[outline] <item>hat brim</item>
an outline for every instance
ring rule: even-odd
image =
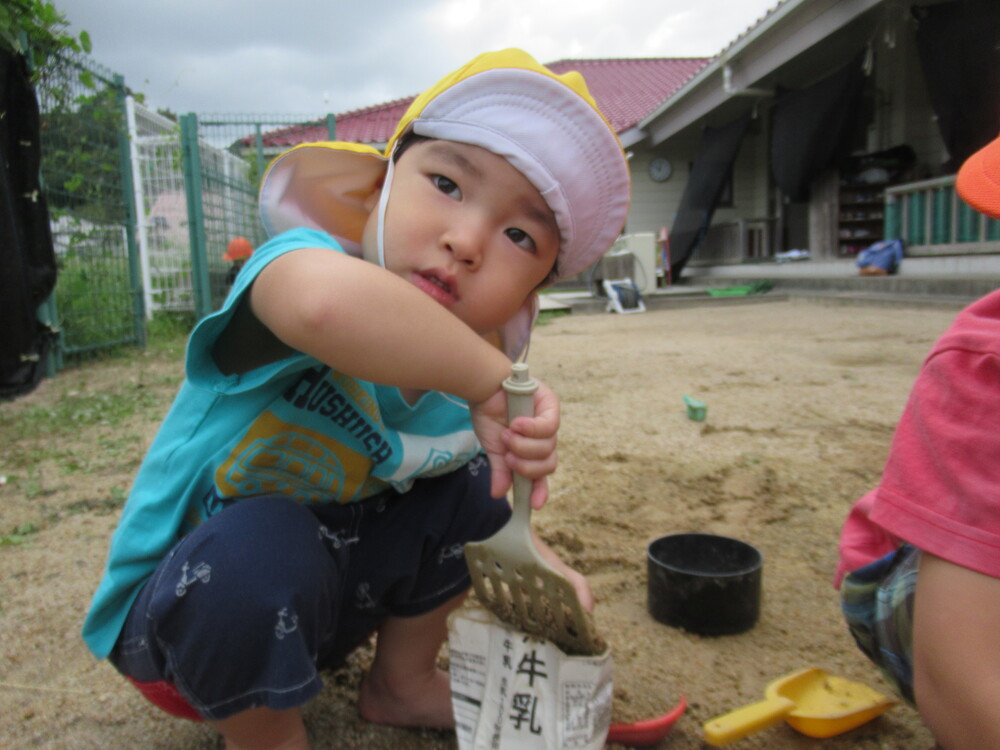
[[[369,200],[380,188],[386,172],[387,160],[376,149],[359,144],[338,142],[322,142],[300,145],[281,155],[270,165],[262,181],[260,193],[260,214],[266,231],[271,236],[293,228],[304,227],[322,230],[334,237],[352,254],[358,254],[365,225],[371,212]]]
[[[558,77],[521,50],[506,50],[482,55],[417,98],[402,118],[390,146],[409,129],[419,135],[478,146],[505,158],[538,190],[554,214],[560,233],[561,245],[554,279],[573,277],[597,261],[615,241],[625,226],[630,198],[630,182],[627,161],[619,139],[594,102],[581,75],[573,71]]]

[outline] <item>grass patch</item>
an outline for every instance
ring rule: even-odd
[[[182,356],[186,345],[187,337],[193,329],[196,322],[193,313],[183,313],[157,312],[147,324],[147,346],[151,352],[168,356]]]
[[[146,351],[128,347],[99,361],[65,369],[47,383],[48,391],[43,399],[28,399],[0,404],[0,455],[5,470],[21,473],[21,489],[29,496],[37,495],[36,466],[52,460],[57,472],[63,475],[100,470],[125,461],[131,465],[130,449],[142,438],[135,426],[137,421],[161,420],[183,377],[182,361],[190,323],[181,315],[154,319]]]
[[[64,392],[52,404],[32,406],[11,417],[3,432],[6,440],[15,441],[37,438],[41,436],[63,436],[94,425],[117,426],[141,410],[158,407],[162,402],[162,397],[138,383],[124,383],[119,390],[81,393],[72,391]]]
[[[569,315],[572,311],[568,310],[556,309],[558,310],[546,310],[540,311],[535,325],[542,326],[547,325],[562,317]]]
[[[120,487],[116,486],[111,488],[111,494],[109,497],[88,499],[78,501],[68,504],[66,507],[67,512],[71,514],[76,514],[86,512],[94,512],[99,515],[102,515],[116,511],[124,505],[127,498],[127,492]]]
[[[22,524],[8,534],[0,535],[0,546],[15,546],[24,544],[32,540],[39,530],[37,525],[32,522]]]

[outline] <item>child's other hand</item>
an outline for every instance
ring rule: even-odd
[[[491,494],[499,498],[511,488],[513,472],[533,480],[531,503],[534,509],[542,508],[548,497],[547,476],[555,470],[557,462],[556,446],[560,415],[559,397],[546,385],[538,380],[538,388],[534,395],[534,416],[517,418],[507,425],[507,393],[501,388],[487,400],[471,406],[473,427],[487,455],[492,473]]]
[[[588,580],[581,574],[569,566],[557,555],[555,551],[542,540],[535,529],[532,529],[532,535],[536,548],[544,559],[551,564],[554,568],[568,579],[574,588],[581,604],[588,611],[593,612],[595,604],[595,599]]]

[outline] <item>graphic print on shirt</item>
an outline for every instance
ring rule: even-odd
[[[306,370],[267,410],[260,414],[215,473],[216,488],[223,497],[244,497],[263,494],[283,494],[300,502],[337,500],[347,502],[371,495],[385,488],[383,481],[369,477],[376,465],[393,457],[393,449],[386,439],[378,406],[373,397],[356,382],[322,365]]]
[[[277,493],[301,502],[350,502],[369,497],[391,487],[399,492],[407,491],[416,477],[438,476],[457,469],[479,454],[481,448],[467,419],[467,408],[444,407],[447,416],[443,427],[434,421],[442,407],[433,403],[422,412],[393,405],[384,414],[378,396],[365,388],[370,387],[321,365],[306,370],[254,420],[213,474],[218,495],[225,499]],[[411,427],[419,428],[432,423],[432,435],[413,433]],[[403,403],[394,389],[387,396]]]
[[[320,430],[328,423],[330,432],[353,438],[357,443],[357,451],[366,453],[374,463],[380,464],[392,457],[393,450],[382,433],[382,419],[378,405],[370,394],[358,382],[323,365],[306,371],[285,393],[283,399],[297,411],[306,412],[320,418],[315,427]]]
[[[473,430],[452,434],[446,443],[441,438],[402,433],[398,434],[403,447],[403,460],[394,476],[414,476],[431,477],[447,474],[475,459],[481,451]]]
[[[372,460],[324,434],[280,419],[273,412],[265,411],[258,417],[228,458],[216,472],[216,484],[221,494],[227,497],[244,497],[266,494],[282,494],[299,501],[314,501],[333,498],[343,501],[354,499],[365,484],[372,465]]]

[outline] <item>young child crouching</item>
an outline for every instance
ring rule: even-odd
[[[299,708],[322,688],[319,670],[335,666],[377,631],[375,658],[359,695],[359,712],[369,721],[406,726],[452,727],[448,678],[436,665],[449,613],[462,602],[470,583],[462,545],[491,536],[510,516],[505,495],[514,471],[533,480],[532,505],[541,508],[547,497],[546,477],[555,469],[559,400],[543,382],[535,395],[534,415],[507,422],[503,383],[513,359],[525,354],[540,286],[579,273],[607,251],[626,221],[629,179],[623,150],[575,72],[557,77],[521,51],[507,50],[478,57],[414,100],[384,153],[357,144],[325,143],[296,147],[273,162],[261,186],[261,213],[271,238],[249,257],[222,309],[200,322],[190,338],[184,383],[136,477],[82,632],[95,656],[106,658],[148,698],[172,714],[211,722],[230,747],[309,747]],[[594,603],[587,583],[536,538],[542,552],[570,577],[588,608]]]

